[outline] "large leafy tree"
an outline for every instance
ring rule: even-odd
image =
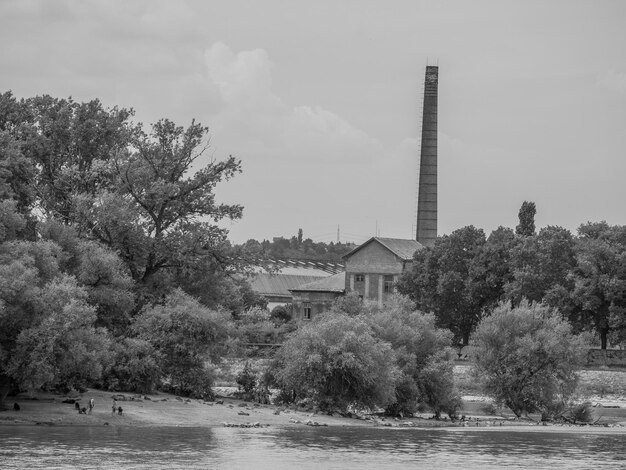
[[[505,286],[505,296],[516,304],[524,298],[536,302],[546,301],[552,305],[562,297],[563,293],[571,290],[572,284],[568,276],[576,262],[574,248],[575,243],[574,238],[568,230],[558,226],[549,226],[544,228],[536,235],[531,235],[520,238],[518,243],[512,249],[510,259],[512,279]]]
[[[63,224],[55,220],[49,220],[38,224],[38,230],[42,239],[53,241],[62,248],[61,267],[63,271],[76,277],[77,281],[87,291],[89,304],[95,307],[97,316],[96,321],[97,326],[105,327],[116,336],[127,334],[131,313],[135,307],[135,296],[133,290],[133,282],[124,263],[114,251],[99,242],[79,237],[74,227]]]
[[[439,326],[450,329],[454,334],[456,340],[464,345],[468,344],[470,334],[480,318],[486,302],[484,285],[485,275],[475,268],[475,261],[485,244],[485,235],[483,231],[472,226],[467,226],[437,239],[434,246],[430,249],[416,251],[412,270],[403,275],[398,286],[400,292],[410,297],[421,311],[432,312],[436,315]]]
[[[578,230],[579,236],[576,241],[575,251],[577,263],[570,277],[574,284],[571,294],[571,318],[575,325],[582,329],[593,327],[599,335],[602,349],[606,349],[610,332],[618,345],[626,335],[626,226],[610,226],[605,222],[583,224]]]
[[[149,135],[142,134],[134,143],[132,148],[119,151],[113,160],[115,188],[105,188],[94,195],[81,195],[76,204],[80,225],[99,240],[117,251],[125,262],[134,281],[140,285],[158,291],[165,285],[173,283],[176,274],[186,270],[199,271],[208,266],[212,269],[230,267],[226,255],[229,245],[226,238],[227,230],[218,226],[217,222],[224,218],[236,219],[241,217],[242,206],[216,203],[214,189],[218,183],[229,179],[240,171],[240,162],[232,157],[222,161],[211,161],[202,167],[200,157],[208,158],[207,129],[194,122],[184,130],[166,119],[155,123]]]
[[[562,412],[577,385],[577,370],[584,363],[588,345],[586,336],[574,335],[570,325],[557,310],[544,305],[523,300],[516,308],[510,302],[502,303],[488,316],[483,319],[476,330],[474,338],[476,376],[482,379],[486,393],[494,398],[497,403],[505,405],[519,417],[536,411],[548,416]]]
[[[89,291],[77,282],[76,278],[62,271],[63,260],[66,256],[60,246],[48,240],[41,240],[36,242],[13,240],[0,244],[0,338],[0,405],[13,383],[22,388],[33,390],[42,386],[67,388],[85,384],[99,378],[106,365],[109,341],[107,332],[95,326],[96,306],[89,303]]]
[[[492,310],[503,297],[505,290],[505,285],[513,280],[510,259],[512,250],[519,241],[511,229],[503,227],[499,227],[490,234],[482,248],[472,262],[471,269],[472,275],[475,281],[472,285],[474,297],[483,298],[483,307],[486,312]]]
[[[195,123],[184,129],[167,120],[158,121],[147,134],[140,125],[132,122],[133,110],[104,107],[97,99],[80,104],[72,100],[41,96],[18,100],[9,92],[0,95],[0,196],[14,200],[16,210],[24,216],[32,240],[36,235],[31,210],[37,208],[37,214],[76,228],[79,237],[95,239],[109,246],[121,256],[131,277],[144,293],[161,292],[169,285],[184,285],[191,278],[224,276],[241,269],[228,254],[227,231],[216,224],[223,218],[240,218],[242,210],[241,206],[220,204],[215,201],[214,187],[240,171],[240,163],[231,157],[223,161],[209,161],[207,129]]]
[[[5,371],[23,388],[32,391],[44,387],[55,387],[66,390],[79,386],[84,386],[100,378],[106,365],[111,359],[109,352],[110,341],[106,330],[93,327],[96,317],[95,309],[87,303],[87,293],[76,282],[74,278],[67,276],[61,276],[45,286],[35,300],[38,305],[37,311],[40,321],[36,321],[20,332],[16,339],[15,347]]]
[[[97,99],[82,104],[69,99],[58,99],[47,95],[18,100],[9,92],[0,95],[0,147],[2,147],[2,132],[11,137],[9,161],[13,176],[13,187],[21,206],[31,208],[34,202],[46,217],[53,217],[65,223],[72,223],[74,219],[73,208],[75,196],[82,193],[93,194],[102,189],[114,185],[115,181],[111,179],[109,162],[118,149],[127,147],[139,132],[139,127],[130,121],[134,111],[116,108],[105,109]]]

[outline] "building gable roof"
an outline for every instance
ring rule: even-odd
[[[404,261],[408,261],[412,260],[414,253],[419,250],[425,247],[415,240],[407,239],[386,238],[378,237],[373,237],[343,256],[343,259],[348,259],[358,251],[371,243],[376,242],[383,246]]]

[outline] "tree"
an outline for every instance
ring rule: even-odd
[[[531,236],[535,234],[535,223],[534,219],[536,212],[536,207],[534,202],[524,201],[520,209],[519,214],[519,224],[516,228],[516,234],[519,236]]]
[[[224,252],[229,246],[226,239],[227,230],[214,224],[224,218],[241,218],[242,206],[215,203],[214,187],[221,181],[228,180],[240,171],[240,162],[231,157],[221,162],[214,161],[190,174],[207,150],[206,136],[208,129],[194,122],[186,129],[174,125],[171,121],[162,120],[153,125],[151,135],[141,134],[130,151],[118,151],[113,160],[115,189],[105,188],[93,196],[82,194],[75,200],[80,226],[97,239],[118,252],[126,264],[133,280],[149,292],[161,291],[171,281],[177,270],[200,270],[204,267],[227,269],[229,264]],[[206,258],[212,259],[214,263],[205,263]]]
[[[431,249],[419,250],[415,253],[412,270],[405,273],[401,278],[398,285],[399,292],[409,296],[415,303],[419,310],[434,313],[440,326],[451,330],[455,336],[455,340],[465,345],[469,342],[470,333],[480,319],[484,306],[490,300],[485,297],[484,288],[477,284],[485,282],[474,268],[475,260],[479,255],[485,242],[485,235],[483,231],[472,226],[468,226],[454,231],[450,235],[439,237]]]
[[[12,138],[14,150],[10,159],[13,176],[13,188],[22,206],[31,210],[34,197],[39,208],[46,216],[58,218],[64,223],[73,223],[73,197],[82,193],[94,194],[102,188],[113,187],[115,182],[110,178],[110,168],[107,164],[117,149],[126,148],[140,128],[129,121],[134,111],[116,108],[105,109],[98,100],[78,104],[71,99],[58,99],[47,95],[34,97],[17,101],[10,92],[0,95],[0,132],[5,131]],[[23,188],[27,187],[29,191],[17,190]],[[22,184],[29,178],[27,185]]]
[[[575,391],[578,379],[577,370],[584,362],[589,341],[584,335],[574,335],[569,323],[563,319],[558,311],[544,305],[523,300],[516,308],[510,302],[499,304],[493,312],[481,321],[474,335],[476,376],[482,379],[485,392],[499,404],[505,405],[519,417],[535,412],[547,414],[560,410]]]
[[[22,232],[26,227],[26,222],[34,222],[31,211],[35,203],[35,188],[32,183],[36,173],[34,162],[24,156],[21,150],[19,142],[6,130],[0,130],[0,199],[3,203],[12,205],[12,210],[24,220],[24,225],[20,227],[19,232]],[[2,101],[2,95],[0,95],[0,101]]]
[[[584,224],[578,229],[579,235],[575,247],[577,261],[570,277],[574,284],[571,294],[572,307],[570,317],[580,329],[589,329],[590,325],[599,333],[602,350],[606,349],[610,333],[613,332],[613,337],[618,345],[626,335],[626,325],[624,319],[626,315],[626,226],[610,226],[605,222]]]
[[[518,241],[512,229],[498,226],[489,236],[478,254],[473,260],[471,266],[471,274],[475,281],[471,285],[473,291],[471,296],[483,299],[483,310],[488,311],[492,310],[503,297],[505,292],[505,286],[513,280],[513,275],[511,271],[511,254]]]
[[[165,298],[162,304],[146,308],[135,318],[132,327],[138,339],[148,342],[156,352],[158,369],[163,373],[161,378],[174,393],[203,398],[212,396],[211,388],[213,381],[211,372],[207,365],[209,360],[217,360],[220,354],[219,342],[225,338],[225,326],[227,319],[223,313],[207,309],[197,301],[180,290],[175,290]]]
[[[524,237],[513,247],[510,256],[512,279],[504,287],[506,298],[517,304],[524,298],[534,302],[546,301],[551,304],[558,301],[562,294],[563,290],[570,291],[573,286],[568,276],[575,264],[574,239],[571,233],[563,227],[549,226],[540,230],[538,234]]]
[[[152,393],[161,382],[162,372],[159,366],[159,356],[150,342],[136,338],[122,337],[112,345],[114,356],[113,361],[103,375],[102,384],[106,389],[132,391],[144,394]]]
[[[133,283],[122,260],[114,252],[104,245],[96,241],[80,238],[74,227],[63,224],[55,220],[49,220],[38,223],[38,230],[42,239],[52,241],[62,248],[63,254],[60,269],[65,272],[75,276],[77,281],[88,293],[88,303],[95,307],[97,315],[96,326],[105,327],[116,336],[127,334],[127,329],[130,324],[130,315],[135,307],[135,296],[133,292]]]
[[[395,401],[387,407],[387,413],[392,415],[414,413],[417,409],[420,402],[430,407],[438,419],[442,411],[454,415],[459,402],[458,396],[453,381],[452,358],[450,347],[452,339],[452,332],[437,327],[434,314],[424,314],[415,310],[415,304],[406,297],[397,295],[390,298],[381,309],[375,304],[364,305],[362,314],[371,326],[377,338],[389,343],[395,353],[397,366],[400,372],[395,384]]]
[[[306,398],[324,410],[338,409],[344,411],[350,406],[363,407],[387,406],[394,401],[394,385],[397,372],[394,355],[389,344],[375,338],[368,324],[362,319],[348,316],[341,313],[318,315],[313,321],[295,331],[279,350],[276,359],[279,365],[275,367],[275,377],[280,387],[287,393],[293,391],[297,398]]]
[[[19,237],[19,233],[25,228],[26,222],[24,218],[17,210],[17,205],[15,201],[7,200],[2,200],[0,203],[0,243],[7,241],[16,239]]]
[[[41,291],[41,295],[34,299],[38,306],[40,320],[21,330],[15,341],[15,346],[6,367],[6,373],[15,380],[20,387],[32,391],[44,387],[66,390],[83,386],[100,378],[103,370],[111,359],[109,351],[110,342],[107,331],[93,327],[96,317],[94,308],[88,305],[86,292],[78,286],[74,278],[67,276],[62,276],[46,285]]]

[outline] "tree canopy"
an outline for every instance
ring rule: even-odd
[[[420,310],[435,313],[439,325],[454,332],[456,342],[468,344],[470,334],[482,315],[483,309],[489,302],[485,275],[476,265],[476,260],[486,242],[484,232],[472,226],[468,226],[454,231],[449,235],[445,235],[437,238],[433,247],[429,249],[419,250],[415,253],[412,269],[403,275],[398,285],[398,290],[412,299]]]
[[[575,390],[578,378],[577,370],[584,363],[588,345],[588,337],[573,334],[570,324],[555,310],[538,303],[530,303],[524,299],[516,308],[510,303],[502,303],[478,325],[474,338],[475,373],[483,380],[486,392],[498,402],[508,407],[519,417],[534,412],[542,412],[546,417],[562,411]]]
[[[210,381],[210,373],[198,365],[207,357],[207,343],[221,338],[225,317],[207,319],[206,306],[185,296],[178,288],[200,289],[192,280],[204,279],[202,300],[238,309],[257,301],[243,278],[233,276],[243,265],[231,257],[227,231],[219,225],[220,220],[241,218],[242,206],[217,202],[215,187],[240,172],[240,162],[231,156],[220,162],[209,155],[208,129],[194,122],[185,129],[164,118],[145,131],[142,124],[132,122],[133,110],[105,107],[97,99],[83,103],[46,96],[17,99],[9,92],[0,94],[0,340],[0,407],[9,389],[78,388],[89,384],[124,385],[141,391],[166,382],[188,393],[195,393]],[[183,317],[178,346],[186,344],[192,366],[186,374],[199,373],[197,380],[175,370],[165,341],[152,342],[163,324],[156,320],[169,315],[168,319]],[[177,337],[175,327],[165,336]],[[140,319],[145,329],[137,330]]]
[[[535,234],[535,223],[534,219],[536,212],[536,206],[534,202],[524,201],[519,211],[519,223],[515,231],[517,235],[524,236],[530,236]]]

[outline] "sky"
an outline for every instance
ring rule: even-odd
[[[0,0],[0,92],[11,90],[16,97],[43,95],[86,101],[97,98],[107,107],[134,108],[136,120],[147,125],[165,117],[187,127],[194,118],[210,128],[211,150],[203,164],[232,155],[242,160],[242,173],[215,188],[218,201],[244,205],[243,219],[225,223],[233,243],[294,236],[301,227],[305,239],[362,243],[372,236],[413,238],[415,229],[423,84],[426,65],[439,65],[438,234],[443,235],[470,224],[489,232],[499,226],[515,227],[522,201],[535,201],[537,228],[555,224],[574,231],[589,220],[626,225],[626,2],[615,0],[564,1],[282,0],[171,0]]]

